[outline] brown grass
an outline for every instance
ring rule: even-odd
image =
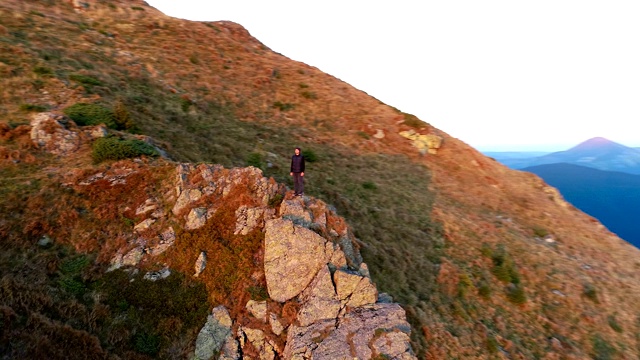
[[[262,283],[255,283],[250,279],[253,272],[262,271],[262,259],[255,257],[262,245],[263,235],[258,230],[246,236],[237,236],[232,234],[235,226],[235,210],[225,207],[217,211],[204,227],[193,231],[184,231],[178,234],[175,246],[170,251],[167,256],[170,266],[188,274],[194,272],[193,268],[196,260],[202,251],[207,252],[207,264],[216,264],[216,266],[209,265],[198,278],[206,284],[212,303],[217,304],[224,304],[235,313],[243,313],[246,302],[250,299],[247,289],[250,285],[261,286],[266,286]]]

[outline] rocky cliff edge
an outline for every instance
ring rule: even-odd
[[[135,272],[160,259],[167,260],[166,254],[176,254],[180,236],[202,229],[221,212],[233,213],[233,234],[237,237],[263,235],[263,244],[254,257],[262,260],[263,267],[251,276],[266,284],[267,296],[259,300],[251,299],[242,304],[234,304],[232,311],[223,305],[215,306],[197,337],[193,359],[354,359],[386,358],[393,359],[415,359],[410,344],[410,328],[403,309],[386,294],[379,293],[358,250],[359,244],[344,221],[331,206],[311,197],[295,197],[284,186],[264,177],[259,169],[252,167],[227,169],[219,165],[182,163],[170,165],[168,185],[148,184],[142,190],[131,180],[139,173],[154,169],[149,161],[137,159],[118,162],[84,171],[62,186],[86,190],[93,193],[119,187],[126,189],[125,212],[135,213],[136,222],[132,224],[128,244],[114,251],[107,271],[124,270]],[[45,113],[36,115],[31,124],[31,139],[35,147],[62,157],[74,156],[81,152],[84,144],[107,134],[103,127],[78,127],[63,116]],[[193,262],[193,277],[200,277],[208,267],[214,271],[219,264],[210,263],[211,254],[198,250]],[[172,274],[171,261],[166,261],[164,269],[148,272],[144,278],[149,281],[162,281]],[[140,197],[150,188],[165,188],[156,196]],[[217,241],[212,234],[210,241]]]

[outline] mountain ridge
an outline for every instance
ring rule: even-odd
[[[512,171],[456,139],[409,114],[386,105],[343,82],[312,67],[271,52],[237,25],[226,23],[199,23],[169,18],[140,2],[92,1],[75,10],[66,2],[51,0],[43,3],[10,1],[2,4],[0,21],[3,53],[13,55],[1,57],[3,122],[5,127],[2,146],[4,178],[43,177],[50,160],[23,138],[33,111],[64,111],[80,102],[108,109],[125,108],[136,125],[128,131],[146,134],[178,161],[216,163],[229,167],[255,164],[276,180],[289,185],[287,157],[296,144],[317,158],[308,171],[307,192],[336,207],[349,221],[375,283],[403,305],[412,328],[412,345],[421,358],[510,356],[528,358],[631,356],[637,348],[635,314],[640,313],[632,299],[640,297],[635,266],[638,251],[606,230],[593,218],[570,207],[555,190],[534,175]],[[13,216],[1,220],[3,231],[10,228],[25,239],[42,236],[56,228],[54,220],[40,217],[33,210],[47,203],[37,182],[14,184],[3,179],[3,195],[13,195],[1,205]],[[86,235],[78,228],[75,237],[64,237],[76,250],[92,255]],[[66,161],[86,171],[95,173],[88,153]],[[159,334],[132,335],[124,341],[145,344]],[[107,198],[97,197],[100,214],[112,216]],[[62,213],[85,215],[87,209],[60,209]],[[12,248],[12,254],[20,254],[21,248]],[[23,216],[29,226],[19,224]]]

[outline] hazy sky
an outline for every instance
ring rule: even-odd
[[[167,15],[193,20],[231,20],[244,26],[256,38],[275,51],[318,68],[349,83],[388,104],[410,113],[481,150],[561,150],[592,137],[602,136],[629,146],[640,146],[640,1],[491,0],[441,1],[277,1],[146,0]]]

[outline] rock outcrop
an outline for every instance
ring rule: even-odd
[[[77,151],[85,139],[93,139],[106,136],[107,132],[105,126],[97,126],[83,127],[82,132],[76,129],[72,130],[68,129],[67,125],[74,124],[64,116],[52,113],[44,112],[34,115],[30,123],[31,127],[30,137],[34,145],[39,148],[51,153],[64,156]]]
[[[321,268],[329,262],[334,252],[334,245],[316,233],[306,228],[296,225],[290,220],[280,218],[268,221],[265,226],[265,274],[270,297],[275,301],[284,302],[300,294],[309,284]]]
[[[437,150],[442,146],[443,141],[443,137],[433,134],[420,134],[413,130],[409,130],[405,131],[402,131],[398,134],[412,141],[412,145],[418,149],[421,154],[437,154]]]
[[[180,223],[185,230],[196,230],[205,225],[221,206],[238,194],[247,194],[252,205],[239,207],[236,212],[237,222],[236,233],[245,235],[257,228],[263,229],[265,220],[275,217],[275,209],[269,207],[269,203],[276,195],[284,193],[284,187],[273,180],[265,178],[260,170],[252,167],[227,169],[219,165],[206,165],[180,164],[176,166],[175,194],[166,194],[165,198],[149,198],[135,208],[136,215],[145,217],[132,228],[134,249],[124,254],[116,254],[112,260],[111,270],[126,266],[135,266],[148,255],[155,256],[162,254],[175,243],[176,235],[172,226],[167,227],[168,219]],[[112,186],[126,183],[126,177],[134,173],[133,169],[121,169],[114,165],[108,172],[100,172],[80,181],[77,185],[88,186],[98,181],[108,180]],[[197,268],[206,264],[206,257],[198,260]],[[170,212],[164,213],[161,208],[165,204],[169,205]]]
[[[336,293],[333,283],[331,274],[328,266],[323,266],[314,279],[312,283],[308,286],[300,297],[302,305],[298,313],[297,320],[301,326],[307,326],[322,320],[336,319],[342,308],[342,305]]]
[[[366,359],[382,356],[397,359],[415,359],[409,344],[410,327],[400,306],[390,303],[377,303],[377,289],[368,276],[367,264],[361,263],[352,246],[350,250],[353,267],[349,267],[341,243],[354,243],[348,233],[339,241],[331,241],[295,222],[295,218],[301,220],[301,224],[313,225],[316,218],[302,200],[284,201],[280,213],[285,217],[268,221],[265,227],[265,273],[269,294],[272,300],[280,302],[295,299],[300,305],[295,324],[288,329],[286,345],[282,355],[284,359]],[[293,214],[294,219],[286,217]]]
[[[380,357],[399,359],[414,359],[409,340],[410,328],[403,309],[385,296],[378,303],[378,291],[369,276],[368,268],[362,261],[355,239],[332,209],[321,201],[307,197],[285,197],[276,211],[268,202],[283,190],[275,183],[262,177],[260,171],[254,168],[228,170],[218,166],[201,165],[195,166],[182,164],[177,167],[176,200],[172,213],[183,220],[187,229],[206,224],[207,216],[215,211],[238,184],[249,184],[252,205],[239,205],[235,211],[236,223],[234,231],[235,235],[245,235],[254,230],[264,231],[264,273],[269,300],[265,301],[250,300],[245,307],[253,321],[231,320],[234,331],[219,331],[219,321],[212,316],[200,333],[197,359],[205,359],[211,348],[223,359],[237,358],[238,350],[232,345],[227,351],[222,343],[239,344],[240,352],[245,358],[274,359],[366,359]],[[268,304],[296,304],[295,318],[284,323],[278,314],[268,311],[273,307]],[[194,222],[190,216],[195,210],[204,223]]]
[[[272,209],[268,209],[269,201],[282,192],[281,186],[272,179],[265,178],[260,170],[254,167],[226,169],[219,165],[205,165],[180,164],[177,168],[176,183],[175,187],[177,199],[172,209],[174,215],[183,217],[187,222],[187,228],[192,230],[202,227],[205,223],[217,210],[219,206],[218,201],[226,198],[238,189],[248,189],[257,206],[241,208],[237,210],[238,223],[237,232],[246,235],[250,230],[263,223],[265,219],[272,217],[274,213]]]
[[[283,354],[283,358],[300,360],[307,359],[370,359],[378,357],[392,359],[416,359],[409,344],[409,337],[410,327],[406,320],[404,311],[398,304],[375,304],[354,309],[337,320],[326,320],[307,326],[294,326],[288,330],[287,345]]]
[[[385,297],[378,301],[378,292],[359,253],[356,239],[333,209],[322,201],[308,197],[294,197],[272,179],[266,179],[258,168],[226,169],[218,165],[200,165],[178,164],[172,190],[161,196],[149,197],[130,208],[140,217],[131,229],[131,244],[113,258],[110,270],[135,266],[164,252],[177,241],[174,226],[183,227],[180,231],[191,232],[208,225],[217,211],[222,211],[232,225],[231,233],[241,237],[260,231],[264,236],[261,260],[264,274],[253,274],[266,284],[268,299],[250,300],[245,304],[228,309],[221,305],[215,308],[197,337],[194,359],[254,359],[366,359],[380,357],[399,359],[414,359],[409,340],[410,328],[402,308]],[[80,181],[87,186],[99,181],[125,181],[137,170],[113,168]],[[209,264],[207,253],[201,249],[193,263],[193,276],[206,281],[208,271],[215,271],[215,263]],[[145,279],[159,281],[171,275],[171,270],[166,267],[160,271],[146,273]]]

